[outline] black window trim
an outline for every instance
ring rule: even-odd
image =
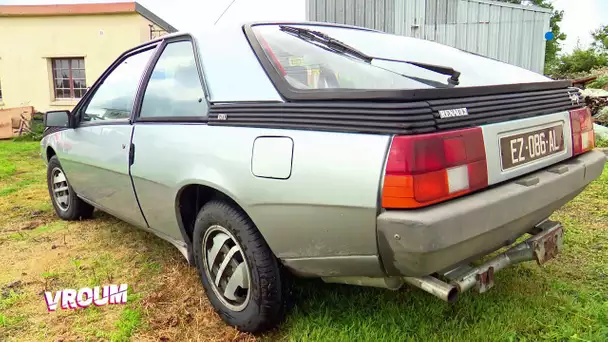
[[[281,76],[265,53],[253,30],[254,26],[267,26],[290,25],[321,27],[337,27],[381,33],[385,32],[346,25],[311,22],[262,22],[242,25],[243,31],[255,55],[269,78],[285,101],[289,102],[302,101],[339,100],[344,101],[370,101],[374,100],[397,101],[415,101],[435,99],[441,99],[499,94],[503,93],[518,92],[567,88],[572,86],[572,82],[568,80],[549,81],[541,82],[469,87],[436,89],[381,89],[377,90],[355,89],[301,89],[292,87],[285,78]]]
[[[205,80],[200,57],[197,40],[192,35],[187,34],[177,36],[173,36],[163,40],[159,46],[155,55],[151,60],[151,63],[146,71],[138,92],[136,101],[132,115],[132,122],[137,123],[168,123],[172,122],[195,123],[205,123],[208,121],[209,109],[211,106],[208,96],[209,92]],[[141,117],[141,108],[144,96],[152,74],[157,63],[165,49],[169,44],[188,40],[191,44],[196,67],[203,92],[203,99],[207,104],[207,110],[199,116],[169,116],[147,117]]]
[[[158,48],[163,42],[159,40],[155,40],[128,50],[122,53],[102,74],[94,83],[72,111],[73,115],[71,120],[74,120],[75,127],[87,127],[103,125],[130,125],[133,121],[133,114],[144,77],[147,71],[150,67],[150,63],[155,57],[158,52]],[[136,90],[134,101],[134,105],[129,118],[108,120],[101,120],[97,122],[85,122],[81,120],[83,112],[82,111],[86,109],[92,98],[99,88],[110,74],[126,59],[130,57],[149,50],[154,50],[152,56],[148,61]]]

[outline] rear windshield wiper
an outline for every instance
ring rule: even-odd
[[[344,43],[321,32],[308,29],[283,25],[279,25],[280,30],[287,33],[309,42],[319,44],[331,51],[337,53],[344,54],[371,64],[372,60],[380,60],[399,63],[404,63],[412,65],[441,74],[451,76],[448,80],[449,85],[459,85],[459,77],[461,73],[450,67],[410,61],[370,56]]]

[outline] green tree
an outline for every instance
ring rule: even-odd
[[[576,47],[571,54],[562,56],[553,67],[552,71],[553,77],[564,78],[572,78],[584,74],[589,73],[592,69],[608,65],[608,59],[606,54],[599,52],[594,48],[583,49]]]
[[[600,51],[608,51],[608,25],[602,25],[592,33],[592,36],[594,40],[592,44],[592,46]]]

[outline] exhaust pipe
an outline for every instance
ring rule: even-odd
[[[450,303],[455,302],[457,298],[459,293],[458,289],[454,286],[450,284],[444,282],[434,277],[430,276],[425,276],[423,277],[403,277],[404,281],[425,291],[445,301]]]
[[[494,274],[509,266],[527,261],[536,260],[538,264],[543,264],[554,257],[561,249],[563,242],[563,229],[560,223],[547,220],[535,227],[534,236],[512,247],[505,252],[476,267],[465,265],[456,268],[442,275],[451,283],[445,282],[432,276],[418,277],[403,277],[404,281],[436,296],[447,302],[454,302],[459,294],[475,287],[479,293],[484,293],[494,286]]]
[[[322,277],[325,282],[387,288],[393,290],[399,289],[405,282],[421,289],[447,302],[451,303],[456,301],[460,293],[475,287],[478,292],[484,293],[494,286],[494,273],[512,265],[527,261],[535,260],[540,265],[551,259],[561,250],[563,242],[563,228],[559,222],[545,220],[529,232],[534,236],[514,246],[503,253],[484,263],[475,267],[467,265],[462,265],[438,275],[449,282],[442,281],[438,278],[429,275],[421,277],[400,277],[396,276],[380,278],[347,276],[343,277]]]

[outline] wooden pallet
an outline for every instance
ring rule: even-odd
[[[25,107],[9,108],[0,110],[0,139],[7,139],[11,138],[32,132],[30,123],[35,109],[31,106],[27,106]]]

